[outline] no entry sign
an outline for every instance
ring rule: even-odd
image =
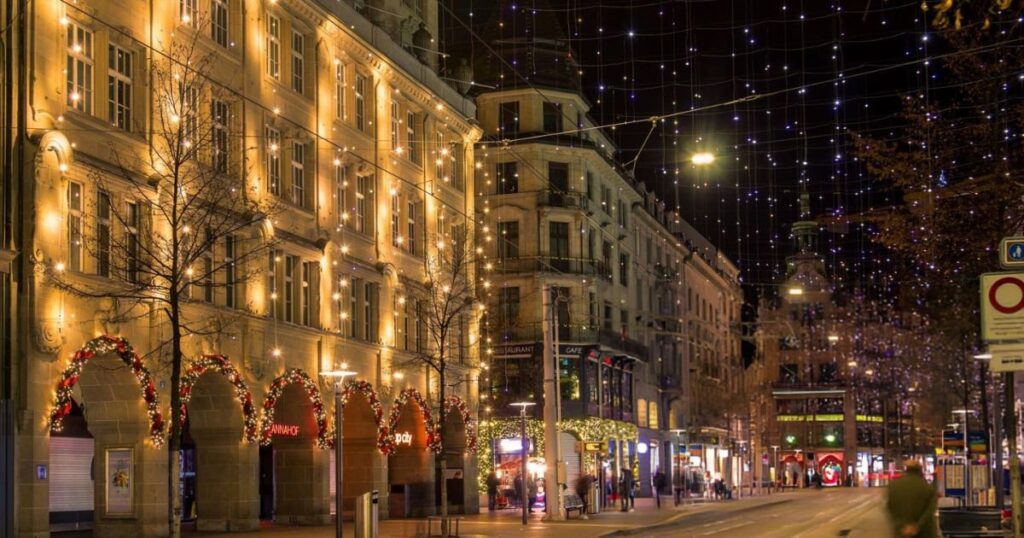
[[[1024,273],[1020,272],[985,273],[981,277],[981,318],[982,338],[987,341],[1024,340]]]

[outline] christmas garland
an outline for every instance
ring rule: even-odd
[[[464,400],[458,396],[452,395],[445,398],[445,411],[450,412],[454,409],[460,414],[464,424],[467,441],[467,449],[471,452],[476,452],[478,440],[476,430],[476,425],[469,410],[468,406]]]
[[[272,442],[271,430],[274,420],[274,410],[277,402],[286,386],[295,383],[300,383],[311,401],[313,406],[314,415],[317,426],[317,447],[324,449],[331,447],[326,413],[319,389],[314,381],[304,372],[300,369],[292,368],[273,381],[264,402],[261,424],[260,444],[266,446]]]
[[[234,386],[236,396],[242,408],[245,429],[243,438],[248,442],[253,443],[258,440],[260,421],[252,400],[252,395],[241,376],[227,357],[222,355],[205,355],[191,363],[182,380],[180,390],[182,428],[187,414],[187,405],[190,401],[194,384],[203,373],[212,368],[224,375]]]
[[[350,397],[354,393],[358,393],[365,396],[369,404],[374,415],[374,419],[378,429],[377,448],[383,454],[388,455],[393,448],[393,444],[388,426],[383,423],[384,413],[383,406],[372,384],[366,381],[358,380],[350,380],[345,386],[341,395],[341,400],[342,406],[346,405]],[[329,443],[333,447],[334,442],[333,429]]]
[[[55,404],[50,416],[50,426],[52,431],[61,431],[63,418],[71,412],[72,389],[78,381],[85,364],[94,357],[110,353],[116,353],[124,364],[130,368],[140,384],[146,405],[150,426],[150,438],[157,447],[164,443],[164,420],[159,408],[157,395],[153,379],[140,358],[125,338],[103,335],[88,342],[73,354],[70,364],[65,368],[56,389]]]
[[[401,391],[392,406],[388,425],[389,445],[387,451],[382,450],[385,455],[389,455],[393,453],[396,448],[392,437],[401,416],[402,408],[411,398],[420,408],[422,414],[427,435],[427,448],[433,452],[438,453],[441,449],[441,442],[435,431],[434,423],[430,408],[426,403],[421,394],[415,388],[409,387]]]

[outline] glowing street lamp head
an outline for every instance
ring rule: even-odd
[[[714,162],[715,158],[714,154],[710,152],[703,151],[695,153],[691,156],[691,160],[692,164],[699,166],[709,165]]]

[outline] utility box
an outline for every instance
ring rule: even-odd
[[[379,518],[378,514],[379,504],[379,492],[376,490],[357,496],[355,507],[355,538],[378,538],[378,526]]]

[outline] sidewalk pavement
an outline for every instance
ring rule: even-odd
[[[591,538],[627,534],[622,532],[666,525],[685,516],[713,509],[720,505],[754,505],[775,502],[791,497],[792,493],[756,496],[724,501],[691,500],[688,504],[675,507],[671,496],[663,496],[661,509],[657,508],[653,498],[637,498],[635,511],[623,512],[616,509],[590,515],[586,521],[574,515],[566,522],[544,522],[544,512],[536,511],[529,515],[526,528],[521,524],[521,511],[509,509],[493,512],[483,511],[478,515],[462,516],[460,534],[461,538],[517,538],[549,536],[560,538]],[[248,533],[232,533],[232,538],[296,538],[300,537],[329,538],[334,536],[334,525],[309,527],[281,526],[267,523],[260,531]],[[379,534],[380,538],[416,538],[429,536],[427,519],[392,519],[380,521]],[[344,537],[354,537],[354,521],[344,521]],[[192,536],[223,536],[223,533],[188,533]],[[433,528],[434,536],[439,532],[435,521]]]

